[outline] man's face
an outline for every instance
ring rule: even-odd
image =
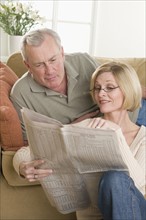
[[[39,46],[28,46],[27,44],[26,51],[26,52],[28,59],[26,63],[27,66],[35,81],[36,81],[40,84],[50,89],[55,91],[61,84],[64,78],[65,73],[64,66],[64,52],[62,47],[60,48],[57,46],[54,40],[51,36],[47,36],[44,42]]]

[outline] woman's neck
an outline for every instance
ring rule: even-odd
[[[118,112],[114,112],[106,114],[105,114],[103,118],[107,120],[109,120],[119,125],[125,138],[128,145],[130,146],[135,138],[137,134],[138,130],[139,132],[140,127],[138,126],[130,120],[128,113],[126,110],[125,110]]]
[[[117,124],[121,127],[123,133],[127,132],[134,129],[136,125],[131,121],[129,117],[128,112],[127,110],[122,110],[124,111],[120,111],[109,113],[104,114],[103,118],[107,120],[109,120]]]

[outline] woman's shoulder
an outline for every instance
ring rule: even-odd
[[[146,142],[146,127],[142,125],[141,127],[140,125],[140,128],[135,139],[135,141],[138,143],[136,144],[140,143],[138,144],[143,143],[145,144]]]
[[[146,126],[142,125],[141,124],[139,132],[144,134],[145,137],[146,135]]]

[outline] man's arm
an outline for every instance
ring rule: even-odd
[[[71,124],[80,122],[84,120],[89,118],[93,118],[99,116],[100,111],[98,110],[96,110],[96,111],[85,114],[78,118],[74,120]]]

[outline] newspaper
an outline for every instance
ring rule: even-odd
[[[64,125],[58,121],[40,114],[28,109],[24,108],[22,110],[22,115],[26,129],[30,148],[34,159],[45,159],[45,164],[41,167],[45,168],[49,168],[53,169],[53,174],[52,174],[40,181],[43,188],[51,204],[60,212],[64,214],[76,211],[97,203],[97,194],[95,194],[95,189],[97,189],[97,185],[103,172],[109,170],[119,170],[129,172],[122,153],[123,149],[122,143],[124,138],[121,132],[121,129],[114,130],[97,128],[88,128],[87,125],[90,119],[87,119],[82,122],[74,124]]]

